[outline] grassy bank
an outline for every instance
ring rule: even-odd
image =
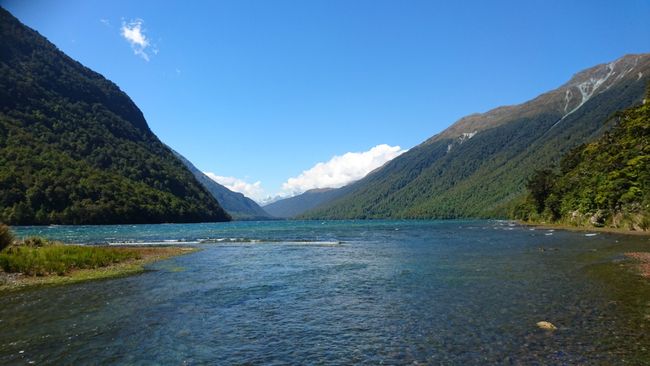
[[[193,252],[198,249],[187,247],[122,247],[90,246],[54,244],[38,247],[32,247],[23,245],[10,247],[0,253],[0,293],[38,286],[67,284],[93,280],[126,276],[142,272],[146,264],[176,256]]]

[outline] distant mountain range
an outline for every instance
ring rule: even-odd
[[[320,189],[313,189],[292,197],[279,200],[263,206],[264,210],[275,217],[282,218],[292,218],[302,214],[325,203],[333,200],[343,195],[347,191],[343,189],[322,188]]]
[[[576,146],[594,140],[610,127],[604,123],[612,114],[641,102],[650,76],[650,54],[626,55],[612,62],[592,67],[578,73],[565,84],[530,101],[518,105],[500,107],[484,113],[470,115],[459,120],[441,133],[430,138],[359,181],[340,189],[342,194],[330,193],[334,198],[321,203],[315,208],[297,217],[317,219],[506,217],[512,209],[515,200],[523,195],[525,182],[535,169],[557,163],[562,156]]]
[[[235,220],[266,220],[274,218],[251,199],[238,192],[234,192],[214,181],[198,169],[188,160],[177,152],[174,151],[175,154],[192,173],[195,177],[210,193]]]
[[[4,9],[0,8],[0,221],[11,224],[100,224],[223,221],[231,218],[184,165],[150,130],[141,112],[129,97],[110,81],[67,56],[35,31],[25,26]]]

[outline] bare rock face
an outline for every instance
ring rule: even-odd
[[[604,226],[604,224],[606,217],[605,213],[601,210],[598,210],[591,216],[589,220],[590,224],[596,227],[600,227]]]

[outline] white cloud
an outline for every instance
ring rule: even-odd
[[[107,19],[100,19],[99,21],[104,25],[110,27],[111,25],[109,20]]]
[[[300,194],[308,190],[318,188],[338,188],[362,178],[375,169],[380,167],[389,161],[405,152],[400,146],[393,146],[382,144],[363,152],[349,152],[339,156],[335,156],[326,162],[321,162],[309,169],[302,172],[299,176],[290,178],[282,185],[282,190],[272,195],[263,188],[260,180],[252,183],[240,178],[217,175],[211,172],[203,172],[209,178],[233,191],[241,193],[262,205],[268,204],[277,200]]]
[[[145,34],[145,30],[143,28],[144,21],[141,19],[136,19],[127,23],[123,21],[121,28],[121,34],[130,44],[135,54],[143,58],[144,60],[149,61],[149,56],[146,51],[150,46],[150,42]],[[157,54],[158,50],[154,47],[154,54]]]
[[[216,182],[235,192],[239,192],[252,199],[258,202],[263,202],[268,196],[261,185],[261,181],[257,181],[253,183],[249,183],[244,180],[234,177],[219,176],[210,172],[204,172],[204,174]]]
[[[382,144],[376,146],[365,152],[349,152],[339,156],[335,156],[326,162],[320,162],[311,168],[302,172],[299,176],[290,178],[282,185],[282,189],[286,195],[296,195],[311,189],[320,188],[338,188],[362,178],[375,169],[405,152],[400,146],[390,146],[386,144]]]

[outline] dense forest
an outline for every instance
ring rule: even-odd
[[[229,216],[175,156],[150,130],[141,112],[127,95],[111,82],[65,55],[38,33],[26,27],[5,10],[0,9],[0,221],[11,224],[95,224],[217,221],[229,220]]]
[[[593,142],[580,146],[564,156],[557,168],[547,168],[536,171],[527,182],[527,198],[517,206],[513,214],[516,218],[538,222],[543,221],[582,226],[604,226],[634,230],[650,230],[650,103],[650,86],[644,104],[615,114],[607,123],[615,125],[600,138]]]
[[[626,56],[607,64],[601,64],[576,74],[569,82],[530,101],[517,105],[497,108],[482,114],[474,114],[463,118],[446,130],[396,158],[361,180],[346,187],[344,194],[299,216],[308,219],[418,218],[506,218],[526,190],[526,180],[536,169],[557,163],[561,157],[575,147],[598,138],[610,127],[603,123],[614,113],[639,103],[643,98],[650,73],[650,54]]]

